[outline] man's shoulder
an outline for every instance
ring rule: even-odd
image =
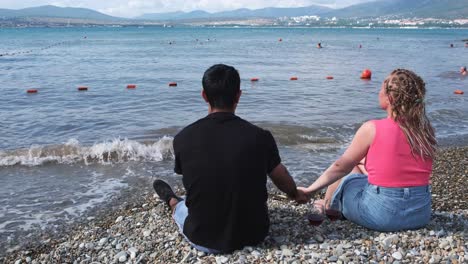
[[[182,130],[178,132],[174,138],[174,140],[182,139],[183,138],[190,134],[194,129],[197,129],[200,124],[206,118],[202,118],[188,125],[182,129]]]
[[[251,135],[256,134],[254,135],[260,136],[264,136],[270,133],[268,130],[263,129],[263,128],[248,121],[238,116],[237,115],[237,120],[236,120],[238,128],[242,130],[242,133],[248,133]]]
[[[262,128],[236,115],[234,121],[236,127],[242,131],[242,133],[247,133],[254,134],[262,136],[267,136],[272,133]],[[190,124],[185,127],[175,136],[174,141],[189,137],[201,129],[204,129],[204,122],[208,122],[209,118],[205,117]]]

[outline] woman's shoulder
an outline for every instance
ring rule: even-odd
[[[367,121],[365,124],[368,123],[372,124],[375,128],[379,127],[383,127],[387,128],[397,126],[398,128],[398,125],[393,119],[389,118],[383,118],[381,119],[376,119]]]
[[[376,121],[377,122],[380,120],[369,120],[365,122],[362,125],[362,127],[369,129],[375,129],[376,125]]]
[[[376,126],[374,122],[374,120],[369,120],[371,121],[364,122],[359,129],[357,133],[361,134],[360,135],[368,137],[373,139],[376,130]]]
[[[377,119],[373,119],[366,122],[366,123],[370,122],[371,123],[383,123],[390,122],[394,122],[393,120],[387,117],[388,118]]]

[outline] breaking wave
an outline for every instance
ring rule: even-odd
[[[160,161],[173,159],[174,155],[172,145],[173,138],[165,136],[156,141],[139,142],[133,140],[116,138],[112,140],[95,144],[91,146],[82,146],[77,139],[71,139],[63,145],[43,146],[34,145],[27,149],[20,149],[8,151],[0,151],[0,166],[13,166],[17,165],[30,166],[38,166],[50,163],[67,164],[81,163],[90,164],[108,164],[132,161]]]

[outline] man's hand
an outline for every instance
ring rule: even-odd
[[[304,204],[310,201],[310,196],[305,193],[302,187],[298,187],[300,188],[297,188],[297,193],[295,199],[296,202],[300,204]]]

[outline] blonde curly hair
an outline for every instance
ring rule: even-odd
[[[411,148],[413,156],[433,159],[435,155],[437,144],[434,129],[431,125],[429,120],[426,115],[425,104],[424,100],[426,91],[424,82],[421,77],[409,70],[403,69],[395,69],[384,82],[385,91],[389,99],[390,104],[392,108],[395,121],[399,124],[405,135]]]

